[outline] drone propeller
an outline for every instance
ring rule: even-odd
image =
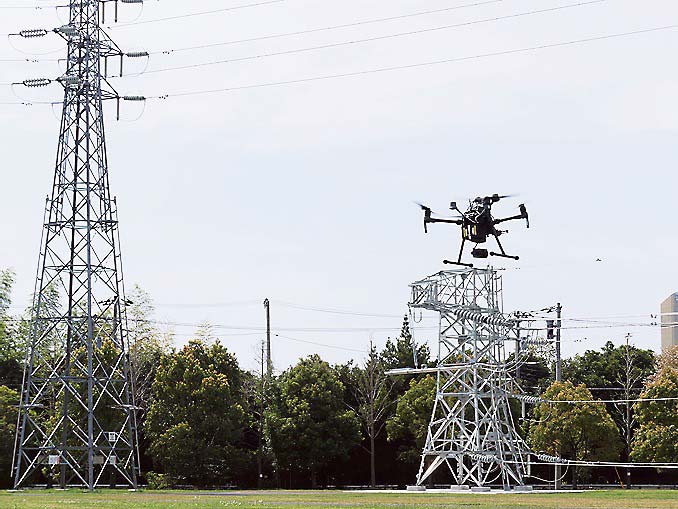
[[[436,213],[428,206],[419,202],[413,202],[420,207],[424,212],[424,229],[425,233],[428,233],[428,224],[438,222],[445,222],[445,220],[457,220],[462,219],[462,217],[446,216],[440,216]],[[437,218],[433,218],[433,214],[436,214]]]
[[[526,204],[520,204],[519,207],[521,214],[526,220],[528,230],[530,226],[529,218],[529,214],[525,205]]]
[[[432,216],[432,209],[426,205],[423,204],[415,201],[414,203],[418,205],[424,212],[424,229],[425,233],[428,233],[428,223],[431,222]]]
[[[492,202],[496,203],[501,200],[507,198],[511,198],[519,196],[516,194],[511,194],[503,195],[495,194],[491,196]]]

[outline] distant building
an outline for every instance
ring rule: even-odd
[[[667,348],[671,346],[678,345],[678,293],[675,293],[668,297],[661,305],[661,317],[662,329],[661,334],[662,348]]]

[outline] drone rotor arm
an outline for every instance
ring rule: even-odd
[[[493,220],[493,224],[495,225],[509,221],[524,219],[528,219],[528,229],[529,227],[529,221],[528,216],[526,210],[525,213],[522,213],[518,215],[511,216],[506,218],[496,219]]]
[[[443,223],[461,225],[463,224],[463,220],[461,219],[439,218],[432,218],[427,222],[434,223]]]

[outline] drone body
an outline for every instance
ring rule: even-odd
[[[524,203],[519,206],[520,214],[505,218],[495,219],[492,215],[492,206],[505,197],[496,194],[488,197],[478,197],[471,201],[467,212],[460,212],[455,201],[451,203],[450,209],[459,213],[460,217],[450,218],[443,218],[433,217],[432,209],[419,203],[424,212],[424,230],[428,233],[428,225],[434,223],[442,223],[455,224],[461,226],[462,242],[457,262],[445,260],[445,264],[451,264],[472,267],[473,264],[461,262],[466,241],[476,244],[471,253],[473,257],[482,259],[495,256],[519,260],[518,256],[507,255],[498,237],[508,231],[498,230],[496,226],[501,223],[513,220],[525,219],[529,229],[529,216]],[[486,243],[490,236],[494,237],[499,248],[499,252],[490,252],[486,249],[477,246]]]

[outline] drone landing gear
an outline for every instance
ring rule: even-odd
[[[490,255],[493,256],[501,257],[515,260],[519,260],[519,256],[513,256],[505,254],[492,252],[491,251]]]
[[[494,256],[501,257],[515,260],[519,260],[519,256],[513,256],[506,254],[502,245],[497,235],[495,235],[495,238],[499,247],[501,252],[500,253],[492,252],[488,253],[492,256]]]
[[[459,261],[455,261],[445,260],[443,262],[444,264],[453,265],[463,266],[466,267],[473,268],[474,265],[471,263],[464,263]]]
[[[466,239],[462,237],[462,241],[459,253],[459,256],[457,261],[444,260],[443,263],[449,265],[455,265],[467,267],[472,268],[473,264],[469,263],[465,263],[461,262],[466,241]]]

